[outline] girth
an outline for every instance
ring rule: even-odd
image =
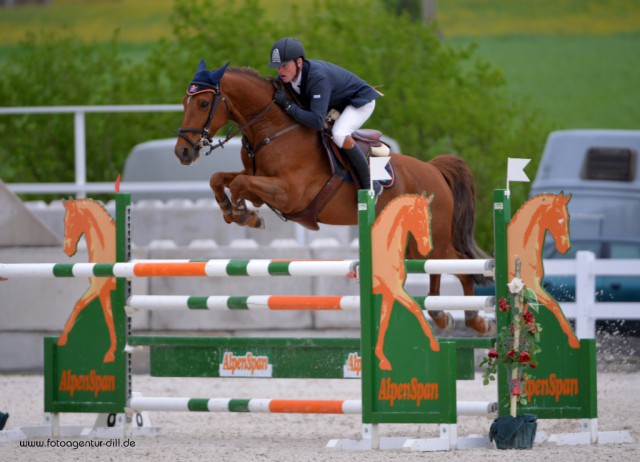
[[[303,210],[299,212],[291,214],[282,214],[282,217],[288,220],[296,222],[308,229],[313,230],[319,230],[317,217],[334,195],[342,183],[348,178],[350,173],[357,187],[363,185],[358,185],[350,165],[344,158],[342,151],[336,146],[331,137],[329,129],[321,131],[321,137],[324,149],[330,165],[331,176],[323,186],[308,206]],[[373,147],[387,147],[380,139],[382,133],[376,130],[365,129],[354,132],[352,136],[365,154],[369,155]],[[392,187],[392,183],[384,187]]]

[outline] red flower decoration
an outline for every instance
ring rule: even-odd
[[[521,352],[518,359],[519,362],[524,364],[525,363],[529,362],[531,358],[529,353],[525,351],[523,352]]]
[[[498,352],[494,349],[490,349],[487,354],[488,357],[491,358],[498,358]]]
[[[498,305],[499,303],[499,308],[501,312],[505,312],[509,310],[510,309],[510,305],[508,305],[505,298],[503,297],[502,296],[499,300]]]
[[[535,322],[535,316],[533,312],[527,311],[528,312],[524,313],[523,318],[526,324],[529,325],[533,325]]]
[[[532,363],[529,365],[532,369],[538,368],[537,367],[537,365]]]
[[[515,350],[510,350],[508,354],[508,357],[512,359],[516,356],[516,354]]]

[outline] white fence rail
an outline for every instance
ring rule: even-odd
[[[58,193],[63,194],[73,193],[79,198],[86,197],[87,193],[108,193],[114,191],[114,183],[96,182],[90,183],[86,182],[86,145],[85,114],[90,113],[172,112],[183,111],[182,105],[120,105],[86,106],[29,107],[0,107],[0,115],[49,114],[73,114],[74,120],[74,149],[75,183],[12,183],[7,185],[13,193],[36,194]],[[125,192],[154,191],[194,191],[194,185],[188,182],[156,183],[149,182],[128,183],[122,182],[121,191]],[[208,189],[208,185],[202,185],[203,190]]]
[[[544,261],[545,276],[575,275],[575,302],[561,302],[560,304],[567,318],[576,320],[575,330],[578,338],[595,338],[595,320],[640,320],[640,302],[596,302],[596,276],[615,276],[638,277],[638,282],[637,286],[640,287],[640,259],[618,260],[596,259],[592,251],[578,251],[575,259],[550,259]]]

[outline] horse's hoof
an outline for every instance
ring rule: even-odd
[[[451,314],[447,312],[444,312],[443,315],[438,318],[431,316],[432,320],[436,327],[437,327],[441,330],[449,330],[453,328],[454,324],[454,320]]]
[[[113,352],[107,352],[104,357],[103,362],[107,363],[110,362],[114,362],[115,360],[115,356]]]
[[[257,220],[255,228],[258,229],[265,229],[265,222],[263,218],[259,215],[257,215]]]
[[[67,335],[65,334],[61,334],[57,342],[57,346],[65,346],[67,342]]]
[[[497,331],[497,327],[494,321],[489,320],[480,316],[477,316],[469,320],[465,320],[465,325],[468,327],[485,336],[492,336],[496,335]]]

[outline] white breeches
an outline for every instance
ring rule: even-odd
[[[332,138],[338,147],[342,148],[346,137],[350,135],[354,131],[360,128],[372,114],[375,108],[375,100],[372,101],[358,108],[351,106],[347,106],[335,122],[332,131]]]

